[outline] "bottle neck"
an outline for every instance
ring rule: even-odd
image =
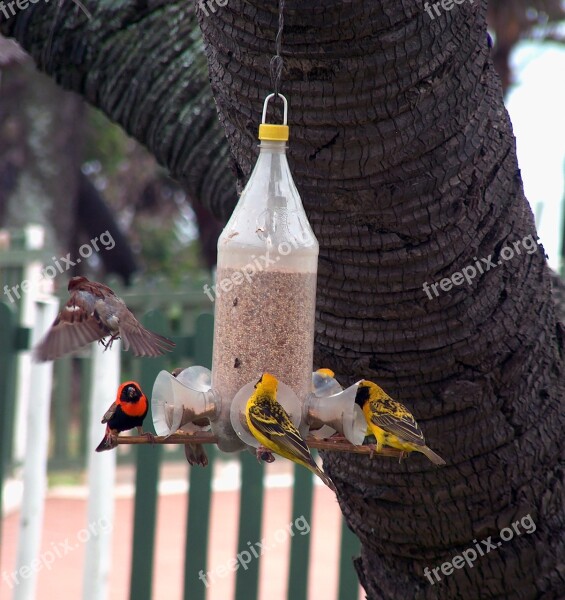
[[[260,153],[277,153],[286,154],[286,141],[272,141],[262,140],[259,145]]]

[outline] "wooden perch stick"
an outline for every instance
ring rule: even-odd
[[[362,446],[356,446],[348,442],[344,437],[336,436],[322,440],[310,436],[306,439],[308,447],[326,451],[335,451],[362,454],[371,454],[371,449],[368,445]],[[184,433],[174,433],[167,437],[161,436],[155,436],[153,443],[160,444],[172,444],[183,445],[188,443],[197,444],[217,444],[218,438],[213,434],[206,432],[192,434]],[[152,444],[151,440],[144,436],[118,436],[117,440],[119,444],[131,445],[144,444]],[[401,451],[391,448],[382,448],[380,452],[373,452],[374,455],[386,456],[400,458]]]

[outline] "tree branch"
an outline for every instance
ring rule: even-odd
[[[60,12],[55,2],[31,5],[7,21],[0,16],[0,30],[4,35],[13,36],[34,59],[39,68],[52,76],[63,87],[81,94],[131,135],[146,146],[183,186],[191,197],[197,199],[221,219],[226,220],[236,202],[235,178],[229,167],[229,151],[217,115],[208,80],[208,72],[199,30],[191,2],[158,0],[149,4],[141,0],[126,0],[118,2],[88,2],[87,7],[93,14],[89,21],[81,9],[68,0]]]

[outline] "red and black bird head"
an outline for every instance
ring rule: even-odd
[[[120,402],[132,403],[136,403],[143,396],[143,393],[139,387],[135,382],[131,381],[122,384],[119,388],[117,397]]]
[[[137,383],[133,381],[128,381],[121,384],[116,395],[116,399],[102,418],[102,423],[107,425],[105,436],[102,441],[96,449],[97,452],[111,449],[117,446],[117,437],[120,432],[126,431],[136,427],[141,435],[143,421],[147,414],[148,410],[148,400]]]

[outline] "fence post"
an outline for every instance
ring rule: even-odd
[[[15,348],[16,314],[13,308],[0,301],[0,329],[4,338],[4,343],[0,344],[0,553],[2,548],[1,539],[2,531],[1,527],[3,511],[3,495],[4,483],[9,467],[11,456],[12,441],[14,418],[14,372],[16,352]]]
[[[24,231],[24,247],[22,277],[18,294],[19,304],[19,326],[30,328],[36,326],[38,319],[37,312],[40,306],[37,301],[38,297],[53,298],[41,292],[43,281],[41,257],[37,253],[43,249],[44,243],[44,231],[42,227],[34,225],[28,225]],[[25,446],[27,437],[26,428],[26,422],[28,411],[28,403],[31,398],[31,378],[32,362],[30,353],[19,353],[15,373],[16,380],[15,395],[15,408],[16,412],[14,430],[13,451],[15,460],[23,462],[27,457]],[[24,293],[24,282],[28,290]],[[45,331],[50,323],[45,326]]]
[[[261,534],[264,488],[264,463],[258,464],[255,456],[246,450],[241,453],[241,470],[240,507],[238,542],[238,554],[244,551],[249,552],[248,541],[252,544],[261,539]],[[250,562],[246,569],[237,569],[236,576],[235,600],[257,600],[259,579],[260,556]]]
[[[155,548],[155,534],[159,471],[161,457],[163,449],[161,445],[137,445],[135,500],[134,517],[134,528],[132,546],[132,563],[130,583],[130,600],[151,600],[152,592],[153,572]],[[138,359],[141,365],[140,385],[145,394],[150,396],[153,383],[159,371],[165,368],[168,357],[161,356],[154,358],[142,358]],[[143,324],[153,331],[167,335],[166,321],[162,313],[154,311],[145,316]],[[151,406],[144,423],[144,430],[155,432],[152,423]]]
[[[88,432],[88,479],[89,493],[87,513],[88,517],[88,527],[91,534],[86,547],[86,556],[83,580],[83,600],[105,600],[108,596],[109,577],[111,568],[112,535],[114,511],[114,493],[116,462],[116,451],[109,451],[98,454],[94,450],[104,435],[105,427],[101,422],[101,418],[115,399],[120,380],[121,341],[113,341],[113,348],[106,352],[100,344],[94,344],[92,348],[92,360],[89,425]],[[104,521],[109,527],[103,526]]]
[[[44,504],[47,485],[47,467],[49,432],[49,416],[52,382],[52,363],[33,363],[27,372],[29,393],[33,392],[33,402],[28,401],[25,449],[25,459],[23,471],[24,491],[21,509],[20,524],[20,536],[18,544],[16,570],[21,574],[23,568],[31,572],[29,577],[20,579],[14,591],[14,600],[28,600],[35,597],[37,573],[32,567],[39,554],[43,524]],[[58,311],[58,300],[47,298],[43,301],[36,301],[36,320],[32,337],[33,344],[38,341],[45,330],[50,326]]]
[[[349,529],[344,519],[342,519],[339,571],[338,596],[338,600],[350,600],[359,596],[359,582],[353,566],[353,558],[359,554],[360,546],[360,542],[356,535]]]
[[[291,600],[307,600],[308,578],[310,567],[310,555],[311,535],[299,535],[293,530],[294,535],[291,540],[287,598]],[[311,472],[299,465],[294,465],[294,487],[292,509],[292,520],[293,526],[298,518],[302,517],[311,525],[313,489],[313,477]]]
[[[209,526],[213,464],[213,456],[216,450],[211,445],[207,445],[205,449],[209,456],[209,465],[203,468],[198,466],[189,468],[189,496],[185,548],[184,581],[183,600],[204,600],[206,593],[205,585],[199,576],[201,569],[206,573],[209,535]],[[213,318],[211,314],[201,314],[196,321],[194,340],[194,364],[210,368],[212,360]]]

